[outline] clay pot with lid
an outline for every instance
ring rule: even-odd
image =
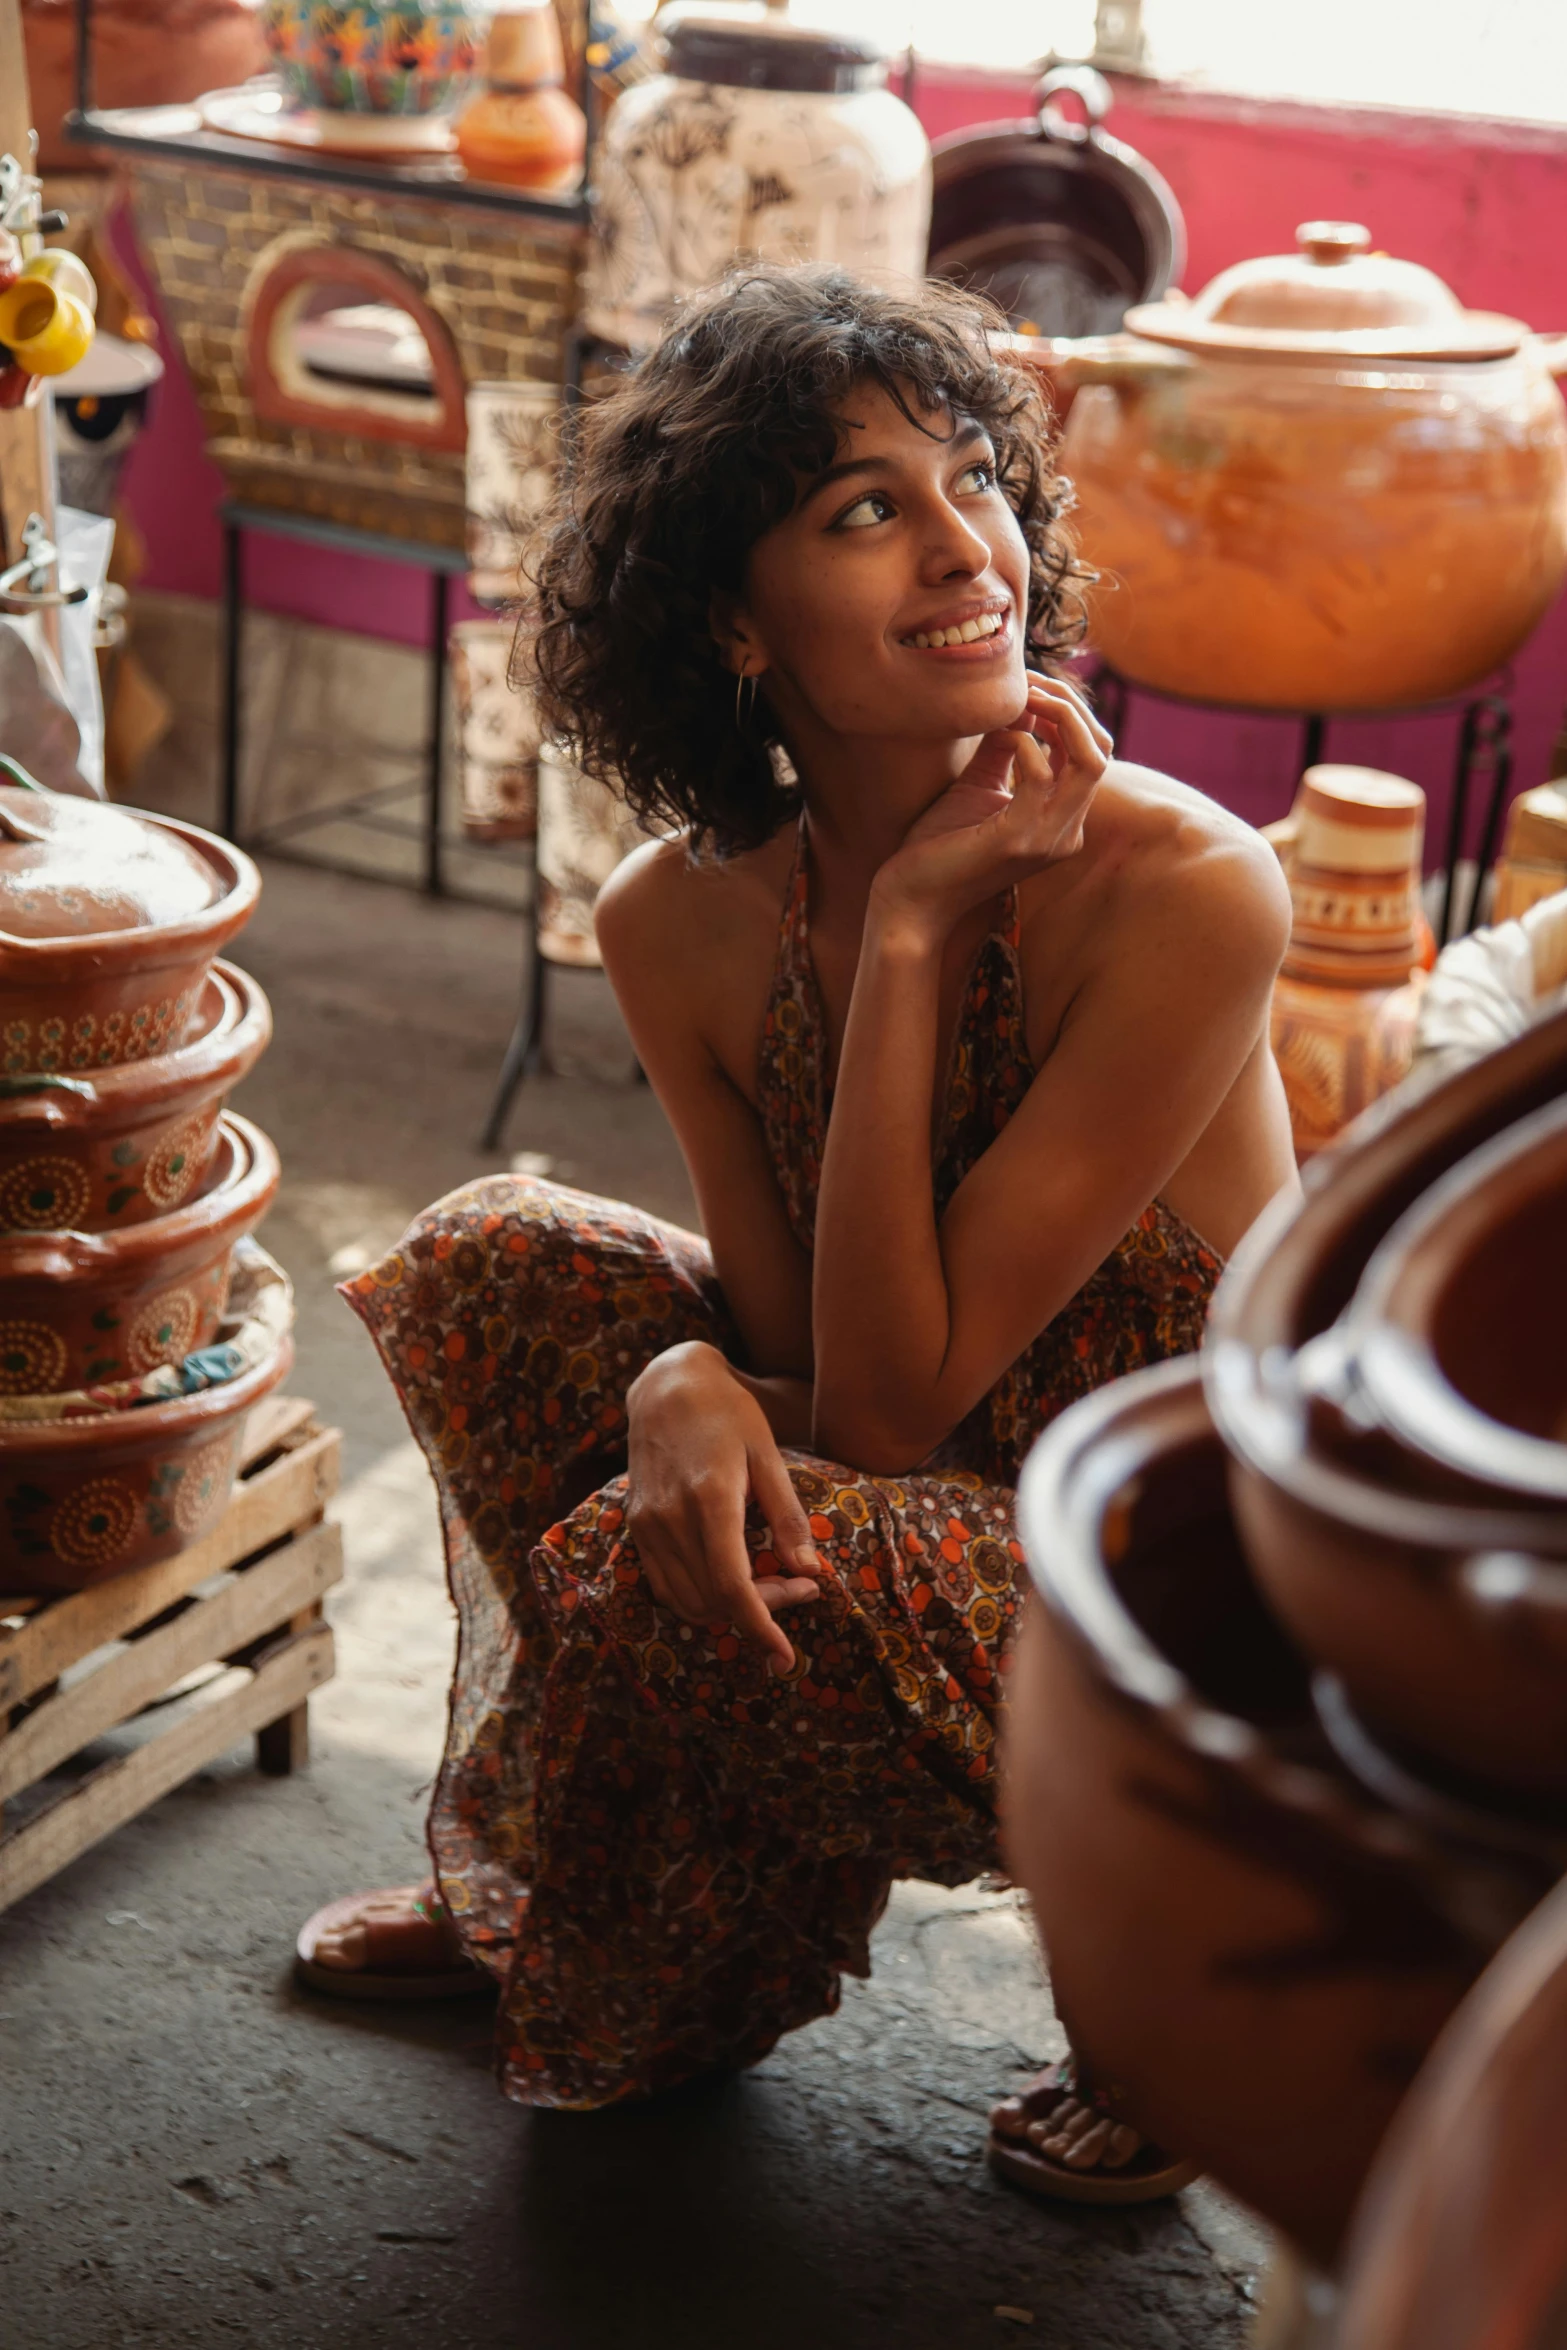
[[[1420,883],[1425,801],[1420,788],[1402,778],[1360,767],[1320,766],[1307,771],[1293,812],[1286,864],[1292,900],[1291,939],[1274,991],[1271,1022],[1272,1045],[1287,1096],[1297,1157],[1304,1160],[1333,1140],[1354,1117],[1407,1074],[1412,1056],[1420,986],[1411,978],[1421,949]]]
[[[1539,338],[1517,319],[1465,309],[1432,271],[1371,250],[1372,233],[1356,223],[1310,222],[1299,229],[1297,254],[1250,261],[1221,273],[1193,302],[1172,296],[1128,310],[1124,335],[1077,342],[1016,339],[1011,348],[1063,389],[1075,389],[1061,461],[1077,488],[1083,551],[1107,578],[1092,607],[1092,641],[1123,676],[1156,690],[1246,707],[1298,711],[1369,711],[1421,705],[1465,689],[1511,657],[1553,601],[1567,575],[1567,416],[1554,377],[1567,369],[1567,337]]]
[[[216,1526],[231,1496],[248,1413],[286,1377],[293,1360],[293,1340],[285,1335],[271,1354],[227,1383],[141,1408],[46,1423],[0,1423],[0,1522],[7,1534],[3,1579],[12,1593],[47,1594],[74,1591],[175,1554]]]
[[[1029,1458],[1019,1495],[1019,1525],[1035,1586],[1009,1691],[1004,1827],[1011,1865],[1032,1896],[1062,2017],[1113,2109],[1160,2143],[1196,2160],[1326,2266],[1331,2264],[1371,2158],[1434,2037],[1488,1957],[1546,1890],[1561,1862],[1548,1846],[1499,1849],[1409,1823],[1358,1785],[1336,1759],[1313,1714],[1307,1669],[1258,1599],[1229,1513],[1223,1451],[1205,1408],[1199,1364],[1188,1360],[1130,1376],[1062,1414]]]
[[[249,918],[259,894],[259,877],[251,859],[222,840],[186,823],[15,785],[0,766],[0,1073],[74,1072],[144,1059],[185,1043],[208,967]]]
[[[129,1379],[209,1345],[222,1319],[233,1247],[259,1224],[276,1195],[280,1174],[278,1154],[266,1136],[247,1119],[224,1115],[211,1178],[199,1195],[182,1206],[123,1231],[0,1234],[0,1394],[33,1395],[92,1388]]]
[[[270,1007],[257,981],[235,967],[219,962],[203,984],[186,1043],[162,1054],[84,1075],[25,1074],[0,1077],[0,1232],[70,1229],[85,1232],[118,1230],[167,1213],[201,1189],[210,1171],[222,1104],[262,1053],[271,1035]]]

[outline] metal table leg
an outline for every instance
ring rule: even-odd
[[[519,1087],[527,1073],[547,1066],[543,1050],[548,964],[541,950],[538,917],[538,882],[535,868],[532,906],[529,918],[527,993],[507,1047],[490,1110],[481,1137],[481,1147],[487,1151],[499,1150],[504,1125]]]
[[[1308,714],[1303,721],[1300,774],[1322,762],[1326,743],[1327,721],[1322,714]]]
[[[229,840],[238,844],[240,816],[239,799],[240,777],[241,695],[240,669],[243,586],[242,579],[242,533],[240,524],[226,517],[223,524],[222,701],[221,718],[221,797],[219,831]]]
[[[1479,914],[1484,884],[1495,855],[1497,839],[1512,777],[1512,714],[1508,698],[1497,694],[1482,702],[1476,732],[1477,753],[1482,761],[1489,760],[1493,776],[1477,850],[1476,876],[1468,912],[1468,929],[1474,927]]]
[[[426,785],[424,890],[436,898],[444,894],[442,831],[442,763],[447,649],[448,584],[446,571],[437,569],[431,572],[431,636],[430,733]]]

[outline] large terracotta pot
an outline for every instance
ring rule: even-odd
[[[0,1427],[0,1528],[4,1528],[4,1579],[10,1592],[44,1594],[76,1590],[179,1552],[218,1521],[231,1494],[246,1417],[252,1407],[281,1382],[293,1362],[293,1341],[286,1336],[271,1356],[232,1381],[174,1400],[88,1419]]]
[[[102,1386],[181,1359],[211,1342],[223,1314],[232,1248],[258,1225],[276,1194],[280,1173],[278,1155],[267,1137],[246,1119],[223,1117],[213,1179],[199,1197],[165,1215],[123,1231],[0,1235],[0,1394],[43,1394]]]
[[[91,19],[92,101],[98,108],[138,108],[189,101],[214,88],[240,83],[264,70],[269,60],[253,0],[95,0]],[[62,118],[76,106],[77,0],[23,0],[23,23],[32,117],[40,138],[39,169],[79,173],[95,152],[65,142]]]
[[[169,1052],[83,1076],[22,1075],[0,1078],[0,1232],[68,1229],[88,1233],[123,1229],[163,1215],[199,1190],[208,1176],[217,1142],[219,1114],[229,1093],[253,1065],[271,1037],[271,1012],[259,984],[234,966],[218,963],[205,981],[187,1042]]]
[[[1510,1129],[1461,1162],[1400,1219],[1369,1262],[1349,1316],[1357,1371],[1380,1422],[1436,1466],[1567,1510],[1567,1102],[1557,1102]],[[1563,1728],[1567,1731],[1567,1687],[1563,1686]]]
[[[1538,339],[1516,320],[1466,310],[1430,271],[1370,251],[1370,232],[1354,223],[1304,225],[1298,255],[1254,261],[1221,273],[1194,302],[1173,298],[1127,311],[1127,335],[1080,343],[1016,340],[1017,354],[1062,385],[1075,386],[1061,462],[1077,487],[1084,552],[1106,579],[1092,606],[1092,641],[1122,675],[1158,691],[1250,707],[1310,711],[1376,710],[1427,703],[1465,688],[1511,657],[1556,597],[1567,574],[1567,415],[1552,375],[1567,366],[1567,341]]]
[[[1196,1362],[1136,1374],[1077,1405],[1053,1425],[1025,1467],[1018,1518],[1036,1588],[1010,1689],[1005,1819],[1010,1862],[1033,1898],[1062,2020],[1118,2111],[1159,2142],[1193,2158],[1325,2265],[1331,2264],[1367,2168],[1398,2103],[1441,2025],[1494,1949],[1547,1888],[1552,1860],[1468,1848],[1400,1819],[1348,1777],[1315,1726],[1304,1668],[1258,1600],[1229,1517],[1222,1450],[1208,1416]]]
[[[67,1072],[110,1066],[162,1053],[185,1043],[206,970],[253,912],[261,884],[252,860],[222,840],[186,823],[0,782],[0,1073]]]

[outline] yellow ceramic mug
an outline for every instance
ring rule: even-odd
[[[0,342],[8,347],[17,365],[30,375],[51,376],[65,373],[83,357],[94,339],[93,314],[76,295],[43,276],[26,270],[0,296]]]
[[[97,313],[98,289],[91,270],[75,252],[62,248],[45,248],[25,261],[19,274],[23,277],[44,278],[58,289],[72,294],[93,314]]]

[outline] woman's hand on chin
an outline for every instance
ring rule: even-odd
[[[739,1383],[719,1349],[694,1341],[666,1351],[635,1380],[628,1395],[629,1476],[628,1527],[656,1597],[688,1623],[726,1624],[764,1653],[776,1672],[791,1669],[795,1653],[776,1616],[782,1610],[817,1598],[820,1565],[809,1526],[761,1404]],[[753,1563],[745,1539],[746,1508],[753,1498],[768,1522],[774,1550]]]
[[[1073,686],[1029,672],[1027,704],[1016,726],[985,736],[967,767],[912,826],[902,845],[877,873],[872,892],[872,908],[901,926],[912,923],[929,944],[939,944],[969,909],[1080,849],[1088,806],[1111,757],[1113,741]]]

